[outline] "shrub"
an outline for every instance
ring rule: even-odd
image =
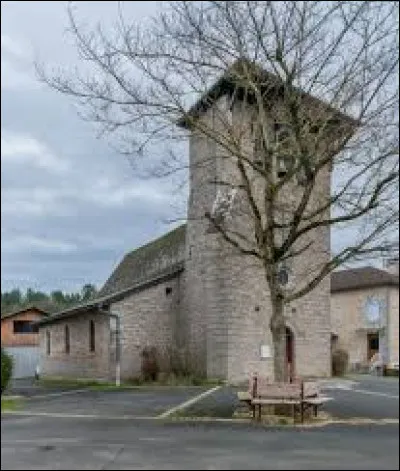
[[[159,372],[159,366],[157,356],[157,352],[155,347],[145,347],[142,351],[141,355],[142,359],[141,369],[143,378],[146,381],[150,381],[148,380],[154,381],[156,380]]]
[[[332,374],[335,376],[343,376],[347,373],[348,367],[349,357],[348,352],[342,349],[336,349],[332,354]]]
[[[395,377],[399,377],[399,371],[398,369],[390,368],[385,368],[384,375],[386,376]]]
[[[1,394],[4,392],[7,387],[12,375],[13,364],[11,356],[9,355],[1,348]]]

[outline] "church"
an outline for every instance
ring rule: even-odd
[[[140,376],[144,349],[155,349],[161,370],[185,371],[205,377],[222,379],[234,383],[244,381],[254,372],[273,378],[274,349],[270,328],[271,304],[263,266],[258,261],[239,253],[211,224],[207,214],[214,209],[217,201],[240,206],[240,195],[230,194],[223,200],[217,182],[238,182],[232,159],[227,157],[213,139],[192,129],[186,119],[178,124],[189,132],[189,175],[190,189],[187,210],[187,222],[161,237],[125,255],[93,301],[55,314],[39,322],[41,345],[41,372],[43,376],[51,376],[113,380],[117,374],[123,381]],[[292,376],[325,377],[331,375],[331,359],[330,278],[328,275],[315,289],[285,306],[287,374]],[[188,111],[190,116],[212,129],[220,127],[221,117],[231,123],[238,117],[236,103],[241,98],[231,91],[235,88],[229,75],[225,75]],[[309,263],[319,257],[322,263],[330,258],[330,232],[328,227],[318,227],[311,233],[312,247],[297,256],[291,269],[291,283],[298,283]],[[331,168],[327,167],[317,178],[314,190],[316,198],[330,197]],[[229,222],[246,231],[251,225],[245,215]],[[270,104],[273,109],[280,109],[277,102]],[[311,97],[313,105],[321,102]]]

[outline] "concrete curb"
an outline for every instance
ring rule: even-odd
[[[399,424],[399,419],[390,418],[376,419],[360,418],[338,419],[333,419],[321,420],[320,422],[300,424],[269,424],[262,422],[255,422],[251,419],[241,418],[196,417],[146,416],[135,416],[131,415],[117,416],[107,416],[91,414],[75,414],[53,413],[26,411],[2,411],[0,415],[17,416],[46,417],[47,418],[73,418],[90,419],[113,420],[153,421],[155,422],[176,423],[180,422],[185,423],[214,423],[241,424],[252,425],[267,428],[314,428],[323,427],[331,425],[348,425],[352,426],[369,425],[394,425]]]

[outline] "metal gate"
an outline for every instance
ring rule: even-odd
[[[13,360],[13,373],[12,377],[15,379],[29,377],[33,377],[35,374],[35,370],[39,363],[40,355],[40,347],[24,346],[26,347],[4,347],[5,351],[12,356]]]

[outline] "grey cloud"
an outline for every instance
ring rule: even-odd
[[[36,150],[20,147],[18,156],[13,159],[10,147],[1,162],[2,204],[2,290],[10,289],[15,286],[47,290],[58,289],[71,290],[80,288],[86,281],[101,285],[125,253],[168,230],[165,220],[174,217],[168,183],[144,182],[136,179],[134,172],[126,159],[113,151],[107,140],[98,140],[93,126],[78,117],[72,101],[56,93],[36,81],[32,63],[37,56],[45,65],[69,66],[76,63],[76,51],[64,30],[67,24],[64,2],[2,2],[2,58],[5,62],[6,86],[2,88],[2,128],[12,136],[29,137],[36,146]],[[116,2],[78,2],[78,17],[109,22],[116,10]],[[155,4],[146,2],[128,2],[124,9],[128,16],[144,16],[154,11]],[[60,174],[45,165],[45,152],[68,165]]]

